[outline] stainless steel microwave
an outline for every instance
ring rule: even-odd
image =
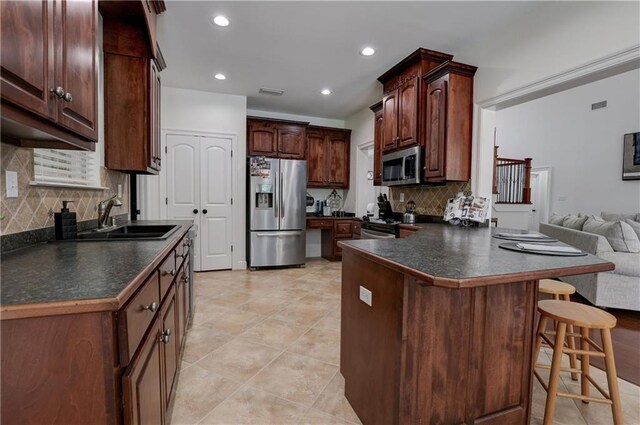
[[[384,155],[382,163],[382,185],[387,186],[404,185],[419,184],[421,171],[421,147],[410,148]]]

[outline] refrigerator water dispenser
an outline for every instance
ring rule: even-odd
[[[256,184],[256,192],[255,194],[256,198],[255,202],[256,208],[263,209],[268,209],[273,208],[273,192],[272,185],[260,184]]]

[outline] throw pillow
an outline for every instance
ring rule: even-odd
[[[584,224],[588,218],[587,216],[582,217],[579,213],[579,215],[567,215],[564,219],[562,225],[564,227],[573,229],[578,230],[582,230]]]
[[[605,237],[615,252],[628,252],[635,253],[640,252],[640,239],[630,225],[625,222],[617,221],[605,221],[600,217],[596,216],[592,216],[585,222],[582,230],[586,232],[601,235]]]
[[[560,215],[553,213],[549,219],[549,224],[560,226],[562,226],[565,217],[564,215]]]
[[[640,240],[640,222],[628,219],[624,221],[631,226],[631,227],[637,235]]]
[[[627,219],[634,220],[635,220],[637,216],[634,212],[634,214],[626,214],[618,213],[606,212],[602,211],[601,216],[605,221],[623,221]]]

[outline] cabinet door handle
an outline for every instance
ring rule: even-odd
[[[61,86],[57,86],[55,89],[53,88],[50,89],[50,92],[53,93],[56,97],[61,98],[65,95],[65,91],[64,90]]]
[[[148,310],[152,312],[156,312],[157,310],[158,305],[156,302],[152,302],[151,304],[144,306],[143,307],[144,310]]]
[[[168,344],[169,342],[170,337],[171,333],[171,329],[166,329],[166,330],[162,332],[160,339],[164,344]]]
[[[63,99],[67,102],[69,103],[72,102],[73,99],[71,93],[68,92],[64,94]]]

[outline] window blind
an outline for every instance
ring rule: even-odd
[[[35,184],[49,184],[59,186],[88,187],[100,187],[98,156],[96,152],[75,151],[71,150],[43,149],[33,149],[34,163],[34,176]]]

